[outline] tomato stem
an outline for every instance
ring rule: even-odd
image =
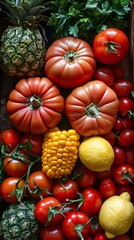
[[[79,57],[79,56],[76,51],[70,50],[65,53],[64,57],[66,60],[66,61],[71,63],[80,58]]]
[[[41,98],[35,95],[31,96],[27,99],[27,106],[32,109],[36,109],[40,107],[41,105]]]
[[[110,51],[118,55],[120,55],[118,50],[116,49],[121,48],[120,44],[116,42],[112,41],[105,41],[107,42],[103,42],[103,46],[106,46],[106,52],[110,52]]]
[[[97,118],[99,115],[99,108],[96,104],[92,103],[86,107],[85,110],[87,116],[93,118]]]

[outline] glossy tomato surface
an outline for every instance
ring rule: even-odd
[[[118,107],[119,103],[118,99],[114,91],[104,83],[98,80],[95,81],[89,82],[84,85],[74,89],[68,96],[66,99],[65,106],[65,111],[66,115],[70,122],[72,126],[77,132],[83,136],[88,136],[96,135],[105,134],[111,131],[116,120],[116,115],[118,111]]]
[[[65,37],[61,39],[55,40],[52,44],[48,49],[46,53],[45,64],[45,72],[48,78],[52,80],[55,84],[63,88],[73,88],[83,84],[91,79],[95,70],[96,66],[96,61],[95,61],[93,52],[91,47],[86,41],[76,38],[72,37],[68,36],[70,37]]]
[[[120,62],[127,55],[129,48],[129,42],[128,38],[124,32],[116,28],[107,28],[96,35],[93,42],[93,51],[95,56],[98,61],[104,64],[116,64]]]
[[[41,134],[45,132],[50,128],[56,126],[62,118],[62,114],[64,107],[64,99],[61,95],[59,90],[48,78],[32,77],[34,78],[22,79],[16,84],[15,88],[11,92],[8,99],[6,108],[11,122],[17,129],[23,132],[30,132],[33,134]]]

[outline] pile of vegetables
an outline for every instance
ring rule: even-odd
[[[19,77],[18,68],[16,73],[17,79],[10,92],[5,107],[11,128],[3,129],[0,134],[1,157],[0,162],[0,202],[1,206],[0,233],[1,239],[17,239],[22,232],[22,239],[45,240],[55,239],[60,240],[105,240],[109,239],[120,240],[131,240],[132,234],[131,230],[134,219],[134,191],[133,187],[134,179],[134,96],[133,85],[126,76],[126,69],[124,65],[129,55],[130,41],[126,31],[128,27],[129,1],[85,1],[81,3],[73,1],[56,1],[50,3],[50,14],[47,25],[52,26],[55,39],[46,49],[43,68],[41,74],[35,75],[27,75],[28,70]],[[107,151],[111,156],[109,168],[103,171],[98,168],[91,169],[87,157],[89,153],[86,147],[81,148],[83,142],[93,137],[96,145],[94,151],[90,150],[91,157],[94,153],[94,159],[100,158],[103,164],[103,156],[107,162],[109,158],[100,143],[103,141]],[[27,9],[37,4],[33,1],[27,1]],[[39,1],[40,5],[45,6],[43,1]],[[110,208],[116,209],[116,215]],[[23,216],[23,221],[18,217]],[[100,147],[102,151],[96,151]],[[8,221],[8,228],[5,227]],[[127,214],[124,213],[127,208]]]

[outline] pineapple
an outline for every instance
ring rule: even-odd
[[[38,76],[42,74],[44,64],[44,60],[46,51],[45,46],[45,32],[42,25],[41,26],[42,22],[47,20],[47,15],[46,17],[44,13],[49,10],[49,2],[42,0],[6,0],[0,1],[3,6],[3,11],[7,16],[11,24],[4,30],[1,36],[0,45],[1,47],[0,52],[1,66],[4,72],[5,71],[7,75],[12,76],[23,77]]]
[[[28,201],[26,201],[22,203],[18,203],[11,205],[5,210],[4,211],[0,220],[0,239],[3,240],[38,240],[39,238],[39,232],[41,228],[41,226],[36,219],[34,213],[35,208],[35,204],[27,200]]]

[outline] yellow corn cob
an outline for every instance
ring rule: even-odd
[[[78,156],[78,148],[80,144],[79,139],[80,139],[80,135],[73,129],[65,130],[60,131],[58,127],[55,127],[46,132],[44,136],[44,141],[42,147],[42,154],[41,158],[42,164],[42,171],[47,174],[50,178],[60,178],[62,177],[70,174],[76,164]]]

